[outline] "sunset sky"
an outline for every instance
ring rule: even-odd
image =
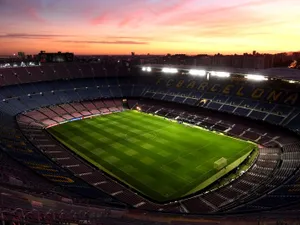
[[[189,54],[210,53],[239,53],[256,51],[261,52],[269,52],[296,51],[300,50],[300,0],[0,0],[0,55],[10,55],[21,50],[28,54],[38,53],[41,49],[48,52],[69,51],[78,54],[128,54],[133,51],[139,54],[150,54],[183,53]]]

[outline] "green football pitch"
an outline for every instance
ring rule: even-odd
[[[115,113],[62,124],[48,129],[48,131],[62,143],[89,162],[110,175],[151,199],[158,202],[164,202],[178,199],[204,188],[239,165],[251,152],[255,148],[255,144],[205,130],[170,121],[161,117],[155,116],[140,112],[127,110],[123,112]],[[218,172],[214,167],[214,162],[223,157],[227,159],[227,167]]]

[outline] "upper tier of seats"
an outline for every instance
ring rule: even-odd
[[[37,82],[55,80],[64,79],[68,79],[87,78],[96,77],[119,76],[128,76],[132,74],[128,66],[118,66],[114,65],[97,63],[93,64],[86,64],[68,63],[66,64],[47,64],[40,66],[25,67],[5,68],[0,68],[0,87],[3,86],[15,85],[20,84]]]
[[[0,79],[0,100],[4,110],[1,110],[11,115],[15,115],[21,112],[44,106],[89,99],[102,98],[142,97],[168,101],[197,106],[264,121],[286,127],[299,133],[300,117],[299,89],[297,84],[281,83],[280,84],[276,81],[254,83],[223,79],[214,79],[197,78],[188,76],[139,74],[136,70],[125,67],[119,68],[118,67],[107,69],[100,64],[70,64],[75,67],[68,65],[50,65],[39,67],[15,68],[21,71],[34,70],[29,73],[25,73],[22,79],[12,73],[13,68],[0,69],[1,74]],[[54,73],[50,76],[45,76],[44,70],[49,70]],[[75,73],[75,69],[82,72]],[[36,76],[33,80],[31,76]],[[78,76],[84,74],[87,76]],[[44,80],[53,80],[47,82]]]

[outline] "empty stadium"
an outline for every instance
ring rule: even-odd
[[[2,201],[8,209],[7,215],[15,215],[15,211],[11,210],[16,202],[23,207],[24,212],[31,211],[30,217],[35,218],[32,208],[42,211],[43,206],[37,207],[38,203],[45,204],[41,197],[66,204],[72,204],[73,214],[80,218],[75,206],[82,207],[87,204],[102,212],[108,209],[118,211],[122,216],[132,210],[167,213],[174,215],[193,215],[200,214],[217,221],[218,215],[236,215],[261,211],[282,210],[292,207],[296,208],[299,201],[299,161],[300,144],[298,136],[300,115],[298,93],[298,81],[286,71],[264,71],[264,79],[260,82],[247,79],[247,71],[213,71],[209,68],[172,67],[168,69],[161,65],[130,66],[130,64],[76,63],[62,63],[27,66],[0,68],[1,154],[1,181],[5,187],[21,192],[25,189],[28,195],[36,196],[34,201],[28,197],[17,197],[12,194],[2,195]],[[214,162],[223,157],[226,158],[228,166],[238,161],[232,168],[219,176],[214,176],[222,170],[204,176],[206,170],[213,169]],[[196,183],[181,191],[177,191],[181,186],[193,180],[170,177],[177,170],[177,175],[197,178]],[[198,174],[190,168],[196,168],[196,164],[202,165],[209,159],[209,167],[201,166]],[[177,156],[183,155],[181,151],[187,152],[186,158]],[[150,174],[145,173],[142,167],[147,167]],[[54,220],[52,215],[48,218],[44,215],[43,219]],[[169,162],[173,163],[173,167],[165,167]],[[105,165],[101,160],[108,162],[111,167]],[[86,215],[92,217],[92,213],[86,211]],[[160,152],[162,157],[152,155]],[[171,168],[170,173],[161,173]],[[152,189],[147,191],[142,184]],[[161,128],[163,132],[152,132]],[[157,190],[160,194],[153,194],[153,190]],[[204,181],[206,185],[198,187]],[[124,171],[131,176],[124,176]],[[197,149],[202,151],[197,155]],[[105,152],[102,158],[100,152]]]

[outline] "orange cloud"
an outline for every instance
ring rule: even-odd
[[[56,42],[67,43],[71,43],[91,44],[105,44],[122,45],[143,45],[150,44],[147,42],[138,41],[132,40],[119,40],[101,41],[84,41],[68,40],[64,40],[62,41],[58,41]]]

